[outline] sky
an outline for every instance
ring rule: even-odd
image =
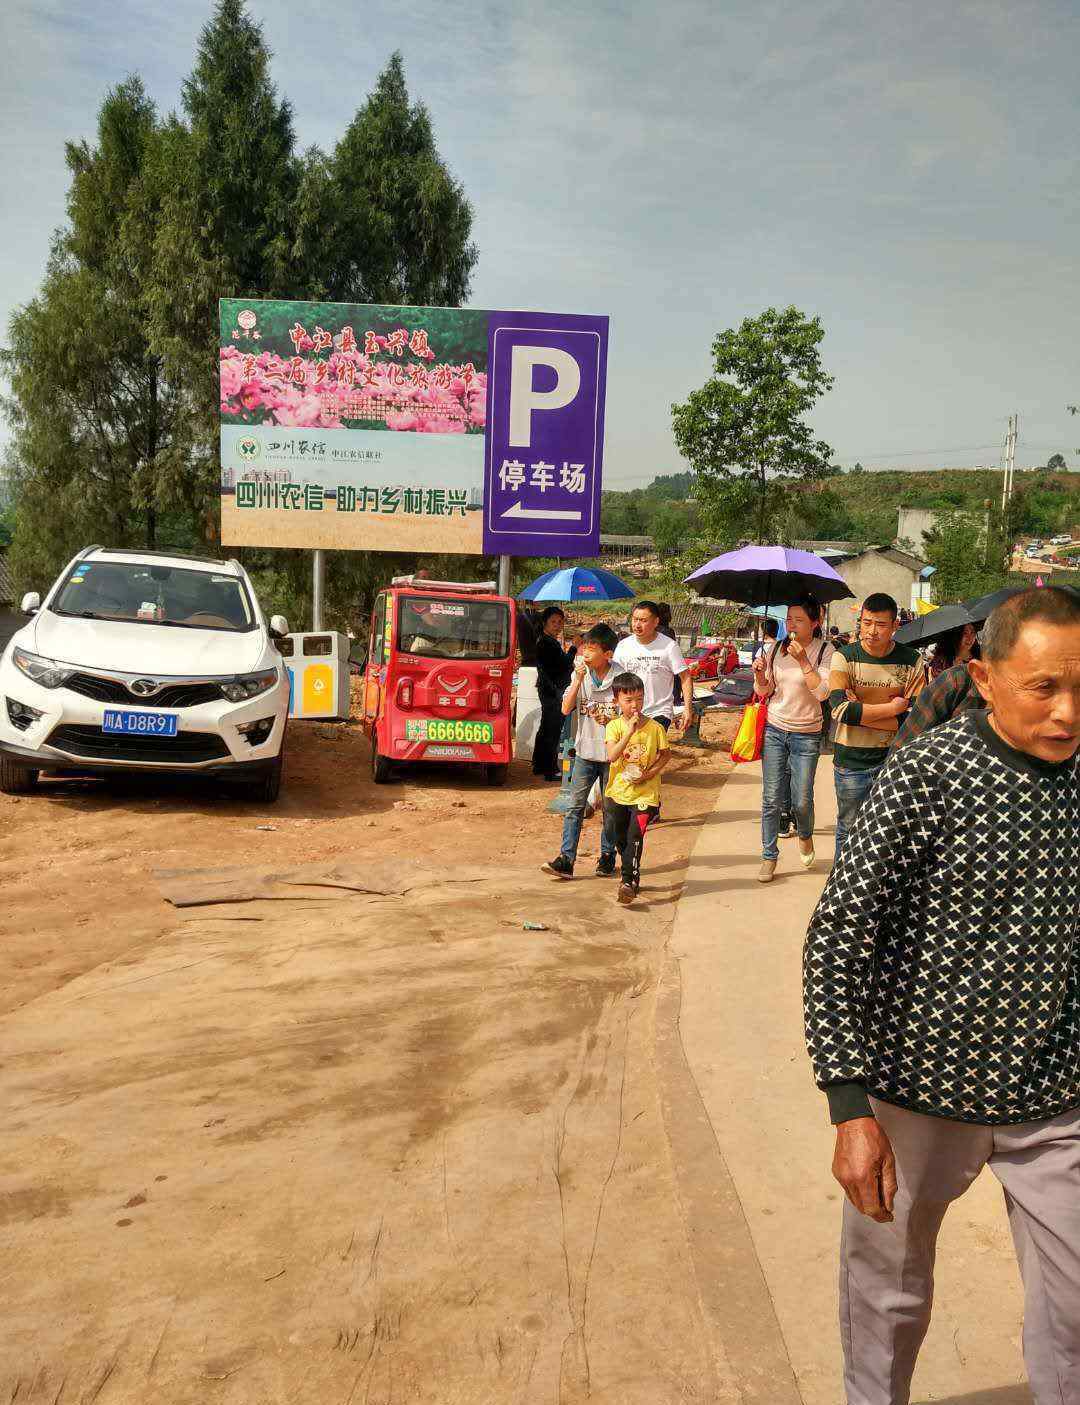
[[[822,360],[836,381],[812,418],[839,463],[902,467],[998,465],[1009,413],[1020,414],[1019,466],[1039,464],[1057,450],[1080,468],[1080,423],[1065,408],[1079,397],[1076,296],[1080,5],[1059,0],[913,0],[559,0],[482,0],[456,7],[382,0],[303,7],[292,0],[250,0],[272,52],[274,81],[293,104],[299,146],[333,147],[393,50],[401,49],[412,96],[428,104],[441,153],[473,201],[478,254],[471,305],[610,315],[605,486],[624,489],[685,468],[672,441],[670,406],[710,376],[712,337],[771,306],[795,305],[823,321]],[[39,286],[52,232],[65,218],[64,141],[93,137],[97,110],[108,87],[137,71],[163,114],[175,108],[212,0],[5,0],[0,11],[0,161],[0,328]]]

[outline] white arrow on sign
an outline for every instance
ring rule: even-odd
[[[527,508],[518,500],[509,508],[501,514],[502,518],[517,518],[570,521],[582,521],[582,512],[550,509],[537,509]]]

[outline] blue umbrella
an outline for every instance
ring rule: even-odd
[[[562,602],[597,601],[631,598],[637,593],[615,574],[602,569],[577,566],[552,570],[535,579],[519,593],[519,597],[524,600]]]

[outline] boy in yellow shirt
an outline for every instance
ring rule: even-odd
[[[619,715],[606,726],[605,738],[609,767],[609,778],[605,793],[605,815],[622,860],[622,879],[617,896],[618,902],[626,906],[634,901],[639,889],[641,856],[646,828],[659,812],[660,796],[660,774],[671,758],[666,731],[659,723],[644,715],[644,685],[637,675],[624,671],[613,680],[612,689]]]

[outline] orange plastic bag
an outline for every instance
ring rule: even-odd
[[[761,758],[765,728],[767,721],[767,703],[762,701],[752,701],[745,705],[741,720],[731,750],[731,760],[736,763],[757,761]]]

